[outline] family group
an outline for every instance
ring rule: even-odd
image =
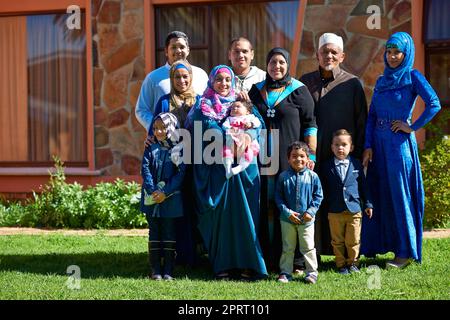
[[[279,47],[272,48],[267,55],[264,71],[253,65],[254,51],[251,42],[243,36],[232,40],[228,49],[230,65],[216,65],[209,74],[188,62],[189,40],[185,33],[175,30],[167,35],[165,46],[166,64],[148,74],[143,83],[135,111],[136,117],[148,132],[142,163],[142,178],[141,211],[145,213],[149,224],[149,250],[150,278],[156,280],[172,280],[175,264],[198,265],[202,252],[206,253],[217,280],[236,279],[255,280],[268,278],[268,271],[278,272],[280,282],[290,282],[294,273],[303,273],[305,283],[317,283],[320,255],[334,254],[337,271],[342,274],[358,272],[359,256],[373,257],[392,251],[396,259],[387,262],[387,267],[402,268],[412,261],[422,262],[422,224],[424,212],[424,193],[416,140],[414,132],[427,124],[440,109],[439,99],[425,77],[413,68],[415,47],[411,36],[403,32],[394,33],[385,44],[384,73],[378,78],[369,109],[360,79],[340,68],[345,56],[343,38],[333,33],[325,33],[320,37],[316,54],[319,66],[317,70],[295,79],[289,72],[291,61],[288,51]],[[425,101],[425,110],[412,122],[412,113],[418,95]],[[270,161],[261,161],[260,153],[265,153]],[[275,171],[265,170],[274,163],[278,164]],[[190,138],[180,134],[182,128],[190,133]],[[207,161],[205,155],[221,161]]]

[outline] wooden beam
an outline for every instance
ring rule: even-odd
[[[292,50],[290,54],[291,58],[291,63],[289,72],[292,76],[296,77],[295,73],[297,69],[298,60],[298,56],[300,52],[301,46],[302,33],[306,8],[307,4],[307,0],[299,0],[299,5],[297,19],[297,23],[296,28]]]

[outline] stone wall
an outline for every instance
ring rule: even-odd
[[[144,47],[144,21],[143,0],[92,0],[93,66],[94,87],[95,165],[96,169],[102,170],[103,175],[139,175],[145,135],[145,129],[137,122],[134,112],[136,102],[145,74]]]
[[[389,36],[395,32],[400,31],[411,32],[411,0],[308,0],[305,16],[300,56],[296,75],[300,76],[310,71],[317,70],[318,64],[315,55],[319,37],[325,32],[332,32],[344,37],[344,50],[346,54],[346,58],[343,64],[344,69],[360,77],[365,89],[368,103],[370,103],[375,83],[379,75],[383,73],[384,67],[383,59],[384,45]],[[369,5],[378,5],[381,10],[381,29],[370,30],[366,24],[368,18],[367,9]]]

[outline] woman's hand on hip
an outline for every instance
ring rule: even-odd
[[[409,125],[408,123],[398,120],[394,120],[396,121],[392,121],[392,123],[391,130],[396,133],[399,131],[402,131],[406,133],[410,133],[413,132],[413,131]]]
[[[373,152],[371,148],[367,148],[369,149],[365,149],[364,153],[363,151],[363,156],[362,165],[365,167],[367,167],[369,162],[372,162],[372,158]]]

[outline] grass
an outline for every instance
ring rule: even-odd
[[[313,286],[296,281],[285,284],[276,282],[276,274],[271,274],[269,280],[249,283],[236,281],[222,282],[212,280],[211,270],[207,267],[193,270],[179,267],[175,270],[176,282],[157,282],[146,279],[147,265],[147,245],[145,237],[77,236],[49,235],[41,236],[15,235],[0,237],[0,299],[88,299],[173,300],[273,300],[286,299],[291,300],[306,299],[311,300],[398,299],[450,299],[450,238],[440,239],[425,239],[423,248],[424,254],[422,265],[413,264],[403,270],[384,270],[385,261],[392,258],[392,254],[380,256],[375,259],[361,259],[362,271],[359,275],[341,276],[334,271],[333,256],[324,256],[319,271],[319,282]],[[65,272],[70,265],[80,266],[81,274],[80,290],[75,290],[68,287],[69,276]],[[370,264],[382,267],[371,274],[367,268]],[[375,280],[379,276],[379,289]],[[376,286],[370,290],[369,284]]]

